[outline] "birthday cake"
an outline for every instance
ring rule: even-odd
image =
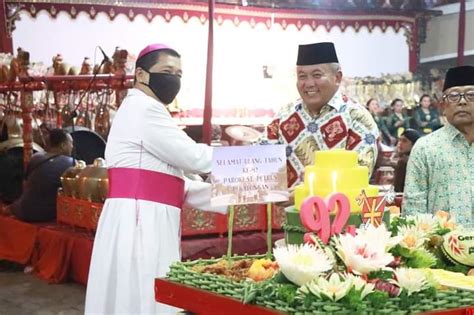
[[[388,224],[389,216],[388,212],[384,212],[385,200],[379,194],[378,186],[369,185],[369,171],[367,167],[358,165],[358,155],[356,151],[349,151],[342,149],[316,152],[314,165],[305,166],[304,182],[295,188],[295,205],[285,209],[286,222],[283,227],[285,231],[285,240],[287,244],[303,244],[304,234],[309,231],[301,221],[301,212],[304,202],[313,197],[324,199],[324,204],[332,206],[332,209],[327,209],[331,214],[332,223],[341,211],[341,207],[336,206],[334,202],[329,202],[332,195],[336,194],[348,198],[350,215],[344,225],[358,227],[362,224],[369,222],[377,226],[383,221]],[[314,208],[313,204],[306,203],[306,207]]]
[[[330,243],[290,245],[278,246],[266,256],[235,256],[219,259],[190,261],[172,264],[167,280],[180,284],[185,288],[197,288],[217,294],[219,300],[206,302],[226,313],[235,308],[236,301],[246,304],[252,304],[289,314],[415,314],[439,310],[461,312],[460,307],[474,308],[474,276],[469,276],[468,269],[461,269],[459,265],[448,265],[449,261],[444,261],[442,251],[446,241],[457,256],[465,256],[472,252],[472,233],[457,229],[453,220],[446,213],[438,212],[435,216],[428,214],[394,218],[389,231],[383,224],[376,227],[372,224],[364,225],[353,233],[334,234]],[[234,298],[233,304],[228,303],[220,297]],[[204,309],[197,306],[192,311],[204,313]],[[473,260],[466,260],[467,265]]]
[[[232,256],[232,239],[233,213],[229,214],[227,255],[220,259],[203,259],[172,264],[166,279],[180,285],[180,290],[188,290],[191,297],[196,288],[215,293],[211,298],[189,310],[198,313],[204,313],[211,306],[226,314],[235,311],[236,303],[252,304],[289,314],[409,314],[474,306],[474,277],[470,276],[474,258],[474,234],[458,228],[449,213],[440,211],[436,215],[426,214],[393,218],[389,225],[381,223],[388,218],[389,212],[384,210],[385,197],[379,196],[378,188],[368,184],[368,169],[357,165],[357,153],[343,150],[317,152],[315,164],[306,168],[304,183],[296,188],[295,206],[286,210],[286,244],[280,244],[273,248],[271,230],[267,234],[267,255]],[[189,305],[176,298],[174,306],[185,307]],[[268,224],[271,224],[271,207],[267,207]],[[234,299],[231,304],[228,298]]]

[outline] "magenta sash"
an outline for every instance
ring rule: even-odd
[[[144,200],[160,203],[179,208],[181,209],[184,201],[184,180],[175,176],[158,172],[148,170],[131,168],[108,168],[109,186],[108,198],[122,198]]]

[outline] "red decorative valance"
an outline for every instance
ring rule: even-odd
[[[334,27],[339,27],[343,33],[350,26],[357,32],[363,27],[367,28],[369,32],[378,27],[383,33],[390,27],[396,32],[402,29],[405,33],[410,52],[410,71],[414,71],[417,65],[419,48],[418,31],[419,21],[426,22],[426,15],[415,12],[403,12],[393,11],[389,14],[385,12],[365,12],[355,11],[347,12],[298,10],[246,7],[218,4],[215,8],[215,20],[219,26],[226,20],[232,21],[236,26],[244,22],[248,23],[253,27],[259,24],[264,24],[269,30],[273,24],[280,24],[284,30],[291,24],[300,29],[307,25],[314,30],[320,26],[325,27],[328,32]],[[54,19],[61,12],[66,12],[74,19],[82,12],[87,13],[92,20],[100,13],[104,13],[112,20],[121,15],[126,15],[131,22],[140,14],[150,22],[157,16],[161,16],[168,22],[175,17],[180,17],[185,23],[196,17],[204,25],[208,20],[208,6],[204,3],[191,3],[181,4],[171,0],[158,3],[124,2],[120,6],[113,1],[104,0],[100,1],[75,1],[71,0],[55,1],[44,1],[28,0],[20,1],[6,0],[7,10],[7,19],[13,19],[20,11],[28,12],[32,17],[36,17],[39,12],[45,11]]]
[[[391,15],[376,13],[359,12],[343,13],[297,10],[245,7],[225,5],[220,4],[215,7],[215,20],[220,26],[225,20],[230,20],[237,26],[244,21],[254,27],[258,24],[264,24],[268,29],[274,24],[279,24],[285,29],[290,25],[294,25],[299,29],[306,25],[314,30],[320,26],[324,26],[328,31],[337,25],[343,32],[348,26],[353,27],[356,31],[365,26],[370,31],[377,27],[384,32],[391,27],[397,32],[402,28],[411,28],[417,19],[409,14]],[[92,1],[88,4],[83,1],[79,4],[69,1],[16,1],[6,0],[7,6],[12,9],[17,8],[23,11],[27,11],[34,18],[39,12],[46,11],[53,19],[61,12],[67,12],[73,20],[81,12],[87,13],[91,19],[95,19],[98,13],[104,13],[113,21],[118,15],[125,15],[131,22],[140,14],[150,22],[157,16],[161,16],[168,22],[174,17],[180,17],[185,23],[195,17],[204,25],[208,19],[208,9],[206,4],[194,4],[162,3],[137,4],[129,3],[125,5],[111,5],[109,1]]]

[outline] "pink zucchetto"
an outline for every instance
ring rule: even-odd
[[[172,48],[164,44],[151,44],[147,46],[139,53],[137,60],[138,59],[139,59],[151,52],[160,50],[165,49],[172,49]]]

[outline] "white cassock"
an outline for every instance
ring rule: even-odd
[[[161,314],[176,313],[177,309],[156,302],[154,296],[154,280],[158,277],[164,277],[172,263],[180,260],[180,208],[161,203],[131,198],[112,198],[106,200],[101,214],[95,239],[88,281],[85,310],[85,314]],[[212,148],[203,144],[197,144],[182,131],[174,122],[164,105],[136,89],[131,89],[124,100],[113,121],[105,153],[105,158],[109,168],[127,168],[148,170],[183,178],[183,172],[196,173],[210,173],[212,161]],[[185,203],[195,208],[210,209],[210,202],[211,189],[208,183],[185,180]],[[226,213],[226,209],[218,209],[214,212]]]

